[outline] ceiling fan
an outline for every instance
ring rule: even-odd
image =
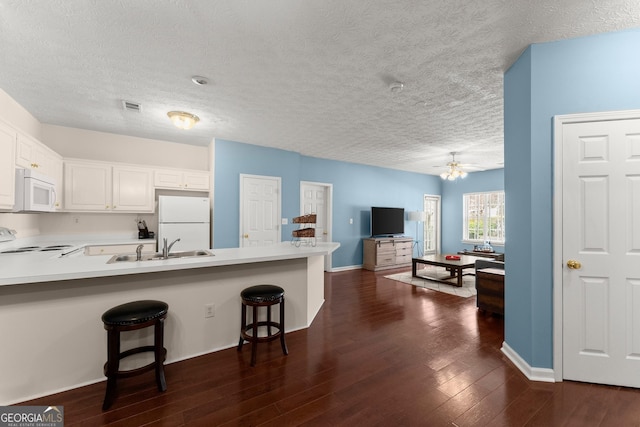
[[[456,161],[455,158],[456,152],[450,152],[452,159],[451,161],[447,163],[448,170],[440,174],[440,177],[444,180],[448,180],[453,181],[459,178],[465,178],[468,173],[462,168],[474,168],[469,165],[464,165]]]

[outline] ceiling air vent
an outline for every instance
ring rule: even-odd
[[[141,110],[141,105],[137,103],[123,100],[122,102],[123,108],[124,110],[136,112],[140,112]]]

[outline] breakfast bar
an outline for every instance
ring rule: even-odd
[[[277,284],[286,291],[287,332],[309,327],[324,302],[324,256],[339,248],[339,243],[319,243],[314,247],[308,246],[296,247],[287,242],[267,247],[247,248],[210,249],[214,256],[189,258],[115,263],[107,264],[111,255],[55,257],[43,254],[37,261],[31,256],[6,256],[0,270],[0,335],[3,341],[3,351],[0,357],[0,405],[7,405],[105,380],[102,370],[106,353],[106,333],[101,322],[101,314],[110,308],[130,301],[150,299],[165,301],[169,306],[165,329],[165,345],[167,349],[167,364],[237,345],[240,328],[240,292],[244,287],[265,283]],[[132,331],[122,337],[123,349],[147,344],[152,336],[142,331]],[[143,364],[146,360],[133,360],[132,364]]]

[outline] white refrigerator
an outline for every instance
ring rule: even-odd
[[[209,198],[197,197],[167,196],[158,196],[158,251],[162,251],[164,238],[166,238],[169,244],[179,238],[181,240],[172,246],[172,252],[205,249],[210,249],[210,205]]]

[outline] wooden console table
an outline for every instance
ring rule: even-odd
[[[475,251],[463,250],[464,251],[460,251],[456,254],[461,255],[468,255],[485,258],[490,258],[495,260],[504,262],[505,258],[504,253],[492,252]]]

